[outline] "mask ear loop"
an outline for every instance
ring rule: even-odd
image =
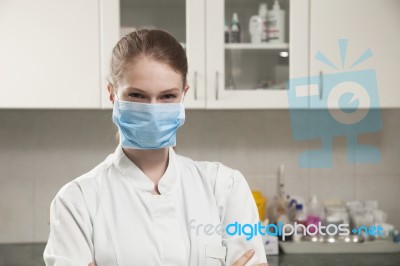
[[[118,102],[119,100],[119,98],[117,94],[117,91],[115,89],[115,97]]]
[[[185,93],[183,93],[181,99],[180,103],[183,103],[184,97],[185,97]]]
[[[114,94],[115,96],[115,97],[113,109],[115,108],[119,110],[118,111],[119,113],[120,106],[120,102],[116,89]]]

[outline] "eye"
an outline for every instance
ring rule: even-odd
[[[166,94],[161,97],[163,99],[174,99],[178,97],[174,94]]]
[[[130,93],[128,96],[131,98],[144,98],[144,95],[143,95],[139,93]]]

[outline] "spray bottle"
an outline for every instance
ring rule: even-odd
[[[232,43],[240,43],[241,41],[241,37],[240,39],[241,32],[239,20],[237,13],[235,12],[233,15],[231,25],[230,34],[230,38],[229,42]]]

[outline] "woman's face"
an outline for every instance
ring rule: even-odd
[[[117,94],[119,100],[146,103],[169,103],[180,102],[183,95],[190,88],[185,84],[183,84],[182,77],[179,73],[175,72],[171,67],[166,64],[158,62],[147,57],[139,57],[133,64],[130,64],[123,74],[115,93]],[[110,99],[113,103],[115,95],[113,91],[109,86]]]

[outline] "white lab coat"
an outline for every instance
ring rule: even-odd
[[[169,147],[169,161],[167,169],[157,186],[161,195],[150,194],[155,185],[124,153],[120,145],[115,152],[111,154],[100,164],[89,172],[64,185],[52,201],[49,239],[43,254],[46,265],[80,265],[85,266],[94,261],[98,266],[165,265],[230,265],[248,249],[254,248],[256,253],[247,265],[266,262],[266,257],[261,237],[257,236],[248,241],[243,235],[230,236],[223,230],[222,235],[218,233],[217,224],[225,226],[234,222],[254,224],[258,222],[258,212],[249,187],[241,173],[217,162],[197,161],[176,154],[173,148]]]

